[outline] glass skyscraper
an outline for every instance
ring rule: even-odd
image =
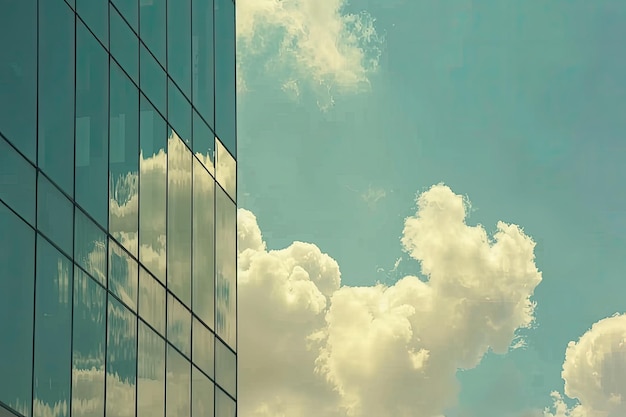
[[[72,417],[234,417],[236,413],[236,146],[235,5],[233,0],[0,0],[0,416]]]

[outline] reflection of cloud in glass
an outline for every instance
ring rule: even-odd
[[[137,297],[138,263],[131,258],[114,240],[109,240],[109,289],[116,295],[128,306],[132,309],[136,311]]]
[[[109,210],[109,230],[112,236],[131,252],[135,257],[137,254],[137,222],[139,197],[138,192],[138,173],[136,171],[120,174],[116,178],[111,178],[111,184]]]
[[[221,189],[220,187],[216,187],[216,243],[216,288],[215,298],[216,310],[216,331],[234,350],[236,347],[236,272],[237,265],[236,246],[236,207]]]
[[[217,150],[216,155],[216,179],[233,200],[236,201],[236,179],[237,169],[235,160],[221,142],[216,137],[215,141]]]

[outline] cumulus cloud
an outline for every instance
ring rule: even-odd
[[[516,339],[517,330],[532,325],[535,305],[529,299],[542,278],[534,263],[534,243],[518,226],[499,223],[497,233],[490,240],[482,226],[470,226],[465,223],[466,202],[444,185],[437,185],[419,196],[416,214],[406,219],[402,242],[408,254],[421,263],[423,279],[409,275],[391,286],[379,285],[364,287],[341,286],[339,268],[336,262],[314,245],[297,242],[282,250],[267,250],[254,214],[239,209],[239,263],[240,343],[239,351],[240,387],[239,406],[243,416],[398,416],[431,417],[440,415],[455,402],[458,391],[456,369],[475,367],[490,348],[501,354],[509,350]]]
[[[568,397],[577,399],[578,403],[572,408],[568,408],[561,394],[557,392],[552,393],[554,404],[551,410],[546,410],[545,417],[620,417],[626,415],[626,315],[617,315],[596,322],[577,342],[572,341],[568,345],[562,375],[565,382],[564,392]]]
[[[347,0],[288,0],[284,1],[270,0],[239,0],[237,4],[237,31],[239,74],[249,73],[253,66],[258,66],[258,59],[264,60],[267,70],[290,75],[280,83],[288,86],[290,91],[303,80],[320,91],[327,89],[336,89],[340,91],[357,91],[369,85],[368,75],[376,70],[380,53],[381,38],[374,27],[374,19],[366,12],[355,14],[344,12]],[[242,90],[247,83],[242,75],[238,81]],[[254,60],[255,65],[247,65]],[[333,101],[331,96],[326,99]]]

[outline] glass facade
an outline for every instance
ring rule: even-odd
[[[235,417],[237,401],[236,168],[235,3],[231,0],[1,0],[0,5],[0,333],[0,415],[30,417]]]

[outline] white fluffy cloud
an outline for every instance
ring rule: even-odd
[[[555,391],[552,395],[554,400],[554,408],[550,411],[546,411],[545,417],[623,417],[626,413],[626,315],[616,315],[599,321],[576,342],[570,342],[567,349],[562,375],[565,382],[565,393],[568,397],[577,399],[579,403],[571,409],[565,404],[561,395]]]
[[[297,242],[282,250],[267,251],[253,213],[239,209],[239,261],[240,339],[239,352],[240,387],[239,405],[242,415],[249,417],[276,416],[394,416],[431,417],[440,415],[456,402],[457,388],[456,369],[475,367],[490,348],[499,353],[505,353],[516,339],[516,330],[532,325],[534,308],[530,297],[542,278],[534,263],[534,242],[516,226],[499,223],[497,232],[491,241],[482,226],[468,226],[465,222],[466,204],[445,185],[437,185],[419,196],[417,214],[406,219],[402,242],[409,254],[420,262],[426,281],[410,275],[391,286],[349,287],[340,285],[340,272],[336,262],[314,245]]]
[[[254,59],[257,67],[259,56],[267,64],[266,69],[280,73],[289,73],[289,78],[282,81],[288,83],[291,90],[299,91],[298,85],[303,82],[326,89],[354,91],[368,85],[368,75],[377,68],[381,41],[374,26],[374,20],[368,13],[353,14],[344,12],[347,0],[237,0],[237,32],[239,72],[249,71],[247,63]],[[237,81],[243,88],[245,84],[245,78],[241,78]]]

